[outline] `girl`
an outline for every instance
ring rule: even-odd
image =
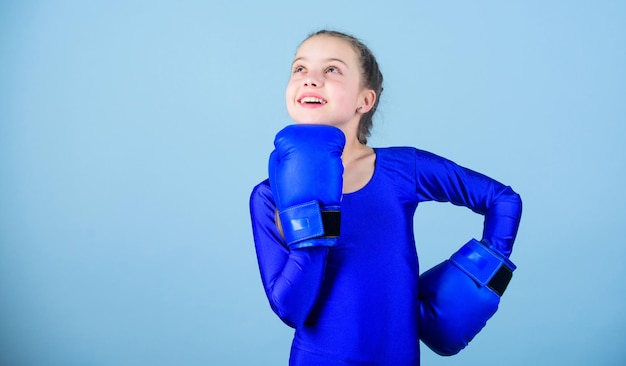
[[[494,299],[504,291],[500,282],[507,282],[514,267],[508,260],[521,216],[521,199],[511,188],[441,157],[411,147],[373,148],[366,144],[383,86],[383,78],[373,53],[355,37],[339,32],[322,30],[306,38],[297,50],[286,92],[288,114],[297,123],[280,131],[275,140],[276,149],[270,158],[270,178],[257,185],[252,192],[250,206],[254,240],[262,282],[272,309],[287,325],[296,328],[290,358],[290,365],[419,365],[419,338],[440,354],[457,353],[481,328],[497,307],[497,300],[478,300],[484,293],[471,299],[477,291],[488,291]],[[485,217],[482,242],[471,241],[445,263],[433,269],[432,275],[419,277],[418,259],[413,236],[413,215],[420,201],[445,201],[464,206]],[[497,263],[496,269],[486,275],[464,263],[475,257],[488,258],[482,262]],[[445,349],[459,339],[463,343],[450,353]],[[463,297],[462,311],[456,298],[460,293],[470,293],[470,297]]]

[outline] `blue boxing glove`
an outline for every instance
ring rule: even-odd
[[[277,208],[277,224],[290,248],[300,248],[312,246],[334,246],[339,235],[341,212],[340,208],[343,184],[343,167],[341,159],[345,142],[345,136],[341,130],[333,126],[305,124],[287,126],[276,135],[274,143],[276,149],[270,154],[269,169],[270,185]]]
[[[447,260],[422,274],[419,279],[420,319],[419,324],[420,339],[435,352],[444,356],[454,355],[464,348],[480,331],[497,310],[500,299],[509,282],[516,267],[508,258],[484,244],[473,239],[462,247]]]

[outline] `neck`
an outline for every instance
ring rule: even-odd
[[[358,141],[356,134],[346,135],[346,144],[344,148],[342,156],[342,160],[345,166],[358,159],[371,151],[370,147]]]

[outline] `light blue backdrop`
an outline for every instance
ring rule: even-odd
[[[512,258],[519,267],[495,317],[467,348],[455,357],[441,358],[423,346],[423,365],[622,365],[626,363],[625,261],[626,115],[626,7],[623,1],[401,1],[368,2],[128,1],[2,1],[0,9],[0,365],[286,365],[292,332],[271,313],[262,289],[255,257],[247,207],[250,189],[266,176],[266,163],[274,134],[289,121],[284,105],[284,91],[294,50],[307,33],[325,27],[350,32],[363,39],[376,53],[386,79],[371,146],[410,145],[430,150],[513,186],[524,197],[524,216]],[[422,270],[438,263],[481,230],[482,219],[464,209],[445,204],[425,204],[416,215],[416,232]]]

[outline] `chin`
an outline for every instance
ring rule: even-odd
[[[317,124],[321,125],[323,124],[327,124],[329,123],[324,123],[317,121],[296,121],[297,124]]]
[[[293,121],[298,124],[329,124],[317,118],[306,118],[294,116],[291,116]]]

